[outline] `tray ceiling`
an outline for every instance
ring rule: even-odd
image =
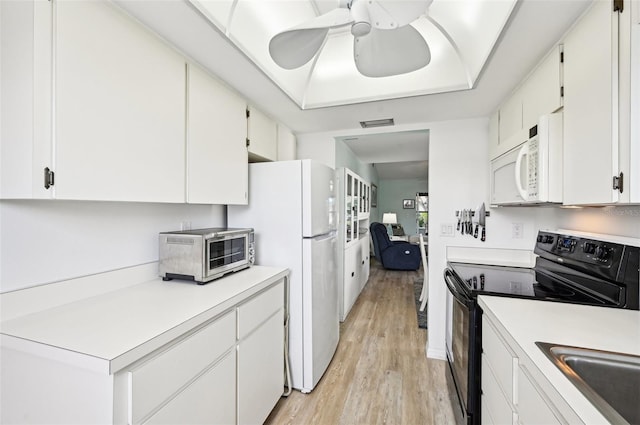
[[[288,70],[279,67],[270,57],[268,48],[270,39],[278,33],[314,18],[338,6],[339,0],[190,0],[192,4],[250,59],[302,109],[308,109],[471,89],[475,84],[515,5],[516,0],[434,0],[426,15],[422,16],[411,24],[424,38],[430,47],[432,59],[426,67],[406,74],[379,78],[366,77],[358,73],[353,60],[353,39],[348,26],[330,30],[327,40],[315,58],[300,68]]]

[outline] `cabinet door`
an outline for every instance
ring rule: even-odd
[[[65,199],[172,202],[185,202],[185,62],[181,56],[110,2],[58,1],[56,5],[55,112],[55,197]]]
[[[517,388],[518,394],[518,411],[519,423],[524,425],[545,424],[549,425],[567,423],[564,419],[560,420],[538,390],[524,367],[519,367],[518,384]]]
[[[567,36],[564,42],[564,85],[565,89],[564,110],[563,196],[565,204],[588,204],[609,203],[617,201],[618,193],[612,189],[612,179],[618,170],[617,92],[618,88],[617,71],[618,58],[617,39],[617,13],[612,12],[612,2],[596,1]]]
[[[523,91],[519,89],[508,99],[504,102],[500,108],[499,113],[498,132],[499,130],[498,149],[498,156],[506,152],[516,146],[526,141],[529,132],[524,130],[522,113],[523,103]]]
[[[525,83],[523,89],[523,128],[526,130],[538,124],[540,115],[550,114],[562,107],[561,86],[561,48],[560,46],[553,49],[534,71],[531,76]]]
[[[248,119],[248,123],[249,153],[251,158],[255,160],[268,161],[273,161],[277,160],[277,127],[276,122],[257,109],[252,107],[249,109],[250,113]]]
[[[360,290],[361,292],[368,280],[369,276],[370,267],[369,260],[370,251],[369,246],[369,236],[368,232],[365,236],[360,239],[360,271],[359,282]]]
[[[496,110],[491,116],[489,120],[489,159],[492,160],[500,155],[499,136],[499,110]]]
[[[237,403],[239,424],[259,424],[263,423],[284,392],[284,342],[283,309],[279,309],[277,314],[272,316],[245,339],[240,342],[237,348],[238,352],[238,398]]]
[[[149,425],[164,424],[168,425],[175,424],[236,424],[235,398],[236,380],[235,372],[236,368],[236,362],[235,351],[231,351],[223,359],[188,386],[166,405],[144,423]]]
[[[187,174],[187,202],[192,203],[217,204],[247,204],[248,176],[248,154],[246,146],[246,116],[244,100],[195,65],[188,64]]]
[[[52,3],[45,1],[0,1],[0,37],[2,44],[0,51],[0,62],[3,68],[0,77],[0,121],[0,197],[5,199],[10,198],[50,198],[53,192],[44,188],[43,169],[52,166],[51,116],[52,112]]]
[[[481,365],[482,369],[482,384],[481,399],[482,407],[481,412],[483,419],[482,423],[485,423],[484,416],[488,417],[487,423],[504,424],[509,424],[513,423],[514,413],[510,404],[501,389],[493,372],[492,368],[488,364],[487,357],[483,352]]]
[[[343,293],[342,319],[344,320],[353,306],[360,293],[361,287],[360,283],[361,265],[361,247],[359,244],[355,244],[344,250],[344,274],[343,278],[344,282]]]

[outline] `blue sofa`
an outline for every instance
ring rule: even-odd
[[[419,246],[403,241],[391,241],[388,235],[386,227],[382,223],[375,222],[370,225],[371,236],[373,241],[375,257],[380,261],[385,269],[398,270],[415,270],[419,269],[421,261]]]

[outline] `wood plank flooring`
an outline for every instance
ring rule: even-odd
[[[372,424],[410,425],[417,424],[454,424],[452,409],[446,386],[445,375],[448,371],[446,361],[427,359],[425,352],[427,330],[418,328],[414,299],[413,281],[419,277],[421,272],[390,271],[383,269],[377,261],[372,260],[369,281],[345,321],[341,326],[341,339],[335,355],[327,371],[315,389],[309,395],[295,391],[287,398],[281,399],[265,423],[270,425],[295,424],[301,425],[316,424],[324,425],[343,424],[365,425]]]

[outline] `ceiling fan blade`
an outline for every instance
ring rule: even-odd
[[[269,53],[276,64],[285,69],[294,69],[303,65],[313,58],[321,47],[330,29],[350,24],[352,20],[348,9],[342,8],[337,8],[302,24],[284,31],[276,35],[270,40],[269,47]]]
[[[354,39],[354,58],[357,69],[363,75],[369,77],[383,77],[402,74],[417,70],[427,65],[431,59],[431,55],[428,45],[420,33],[413,26],[408,25],[394,30],[377,30],[373,28],[368,35]]]
[[[425,13],[434,0],[374,0],[368,3],[369,14],[371,18],[372,27],[379,29],[393,29],[405,26],[409,24]]]

